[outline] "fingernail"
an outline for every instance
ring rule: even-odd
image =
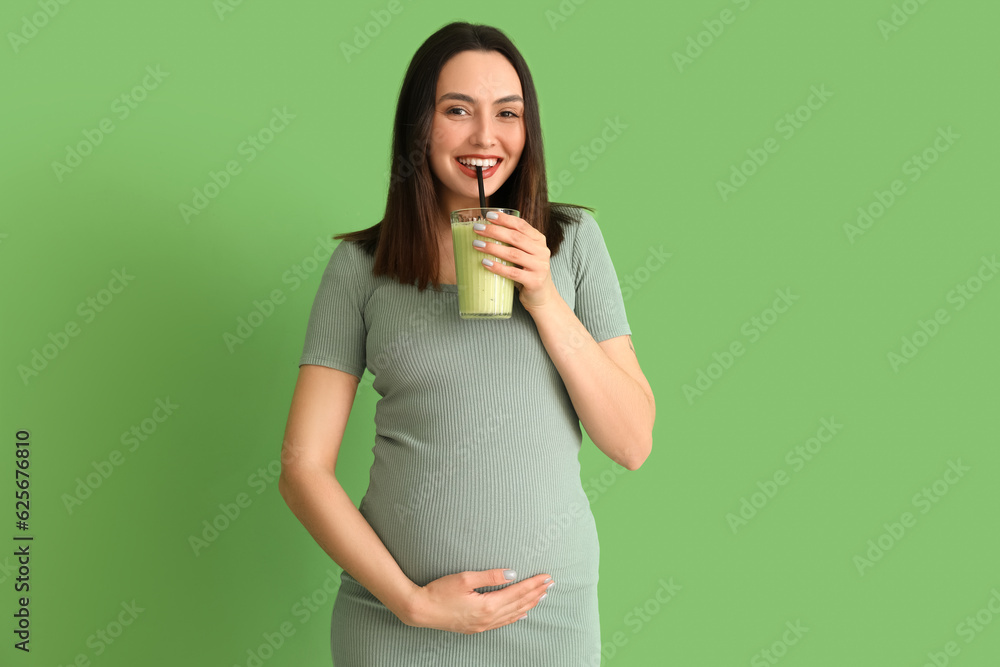
[[[494,263],[490,260],[485,258],[482,261],[482,263],[486,266],[493,266]]]
[[[543,601],[547,595],[547,593],[544,593],[539,599],[539,603],[542,599]]]
[[[548,583],[553,580],[550,578],[552,577],[546,577],[546,579],[542,582],[544,583]]]
[[[498,212],[494,211],[490,211],[486,213],[486,218],[490,219],[491,220],[497,220],[499,216]]]
[[[550,590],[552,586],[554,586],[554,582],[551,583],[550,582],[546,588],[548,590],[549,588]]]
[[[484,248],[486,247],[486,243],[481,240],[477,239],[473,241],[473,245],[476,247],[480,248]]]
[[[506,580],[513,580],[516,576],[516,572],[511,569],[507,569],[503,571],[503,575]]]
[[[517,619],[518,621],[527,618],[527,614],[524,614]]]
[[[485,224],[479,223],[474,223],[473,228],[476,231],[484,231],[486,228]]]

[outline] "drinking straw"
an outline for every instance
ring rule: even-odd
[[[481,208],[486,208],[486,201],[484,191],[484,186],[481,166],[476,167],[479,191],[479,195]]]

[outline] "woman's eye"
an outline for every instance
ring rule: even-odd
[[[449,109],[444,113],[451,115],[468,115],[467,111],[463,108],[458,107],[454,107]],[[500,115],[505,118],[517,118],[519,117],[515,112],[508,110],[500,111]]]

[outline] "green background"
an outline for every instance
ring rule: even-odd
[[[404,70],[421,41],[452,19],[492,24],[506,31],[523,52],[539,90],[550,185],[565,170],[569,182],[552,199],[593,206],[623,286],[637,354],[658,401],[653,453],[639,471],[621,473],[587,440],[580,456],[602,546],[600,598],[606,665],[925,665],[995,665],[999,654],[998,572],[998,309],[997,150],[998,4],[979,2],[685,2],[509,2],[468,10],[441,1],[353,4],[246,0],[221,15],[211,2],[133,3],[98,0],[61,5],[15,0],[0,8],[3,104],[0,243],[3,452],[0,459],[5,541],[13,546],[14,433],[31,431],[32,652],[13,650],[14,558],[0,556],[3,665],[67,665],[81,654],[95,665],[241,665],[283,624],[294,631],[263,665],[329,665],[330,573],[340,572],[286,508],[266,467],[276,465],[309,311],[328,252],[318,240],[375,223],[384,209],[392,117]],[[357,503],[366,487],[376,395],[365,377],[341,450],[342,483]],[[277,288],[285,299],[243,343],[228,348],[223,336]],[[232,159],[241,171],[186,223],[179,209]],[[124,461],[82,503],[68,509],[63,498],[118,449]],[[189,541],[243,493],[250,504],[197,555]],[[18,370],[72,321],[80,330],[36,377]],[[295,116],[250,162],[239,145],[267,125],[277,107]],[[52,167],[106,118],[114,127],[70,173]],[[153,416],[157,398],[179,406],[132,452],[120,438]],[[78,304],[97,297],[122,267],[135,278],[88,322]],[[147,66],[168,73],[124,118],[115,100],[142,85]],[[865,231],[851,233],[860,206],[874,210],[898,178],[901,193]],[[142,611],[110,645],[97,638],[133,600]],[[828,440],[802,466],[793,456],[819,432]],[[341,47],[367,27],[375,36],[348,60]],[[736,168],[751,174],[725,198],[718,187]],[[795,297],[784,313],[768,312],[780,290]],[[599,140],[609,120],[625,126],[611,144]],[[889,548],[866,567],[869,540]],[[781,119],[798,112],[801,123],[790,136]],[[297,265],[311,270],[299,284],[287,278]],[[905,337],[921,346],[901,364]],[[775,145],[761,166],[741,164]],[[927,170],[914,172],[912,158],[927,153]],[[830,440],[823,418],[841,425]],[[725,358],[734,342],[744,354]]]

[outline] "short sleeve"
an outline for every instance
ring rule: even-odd
[[[367,330],[363,315],[367,295],[362,287],[363,281],[359,273],[362,250],[352,242],[341,242],[335,249],[322,276],[321,282],[314,300],[307,326],[303,351],[298,365],[311,364],[329,367],[362,377],[366,364],[366,340]]]
[[[614,267],[600,230],[594,218],[585,209],[578,209],[581,216],[580,221],[572,226],[576,231],[573,247],[573,263],[576,279],[575,313],[594,339],[598,342],[619,336],[631,334],[624,305],[622,294]]]

